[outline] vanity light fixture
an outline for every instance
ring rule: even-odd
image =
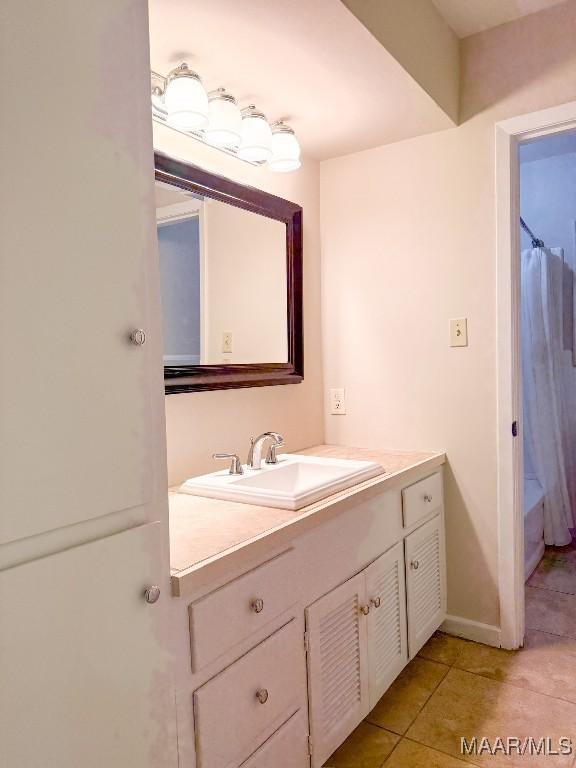
[[[189,131],[205,128],[209,124],[208,115],[209,109],[208,96],[197,73],[191,70],[185,62],[168,73],[164,93],[164,102],[168,124],[176,128]]]
[[[238,147],[241,141],[242,129],[242,115],[235,98],[222,87],[208,93],[209,109],[209,122],[205,132],[206,140],[211,144],[218,147]]]
[[[206,92],[199,75],[183,62],[165,77],[155,72],[151,72],[151,102],[153,119],[189,136],[253,165],[267,165],[271,170],[283,172],[295,170],[300,167],[300,147],[293,129],[280,119],[270,124],[263,113],[252,104],[240,110],[235,97],[222,87]]]
[[[272,130],[263,113],[256,109],[255,105],[250,105],[242,111],[242,137],[238,152],[238,156],[242,159],[253,162],[264,162],[270,159],[272,155]]]
[[[270,169],[279,172],[287,172],[296,170],[301,166],[300,155],[300,146],[293,130],[281,120],[272,124],[271,128],[272,132],[272,156],[269,162]]]

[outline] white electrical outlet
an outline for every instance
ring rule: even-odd
[[[346,415],[345,390],[342,388],[332,388],[330,391],[330,413],[333,415]]]
[[[232,332],[228,332],[224,331],[222,337],[222,353],[232,353]]]
[[[462,347],[468,345],[467,324],[467,318],[451,319],[450,322],[450,346],[455,347]]]

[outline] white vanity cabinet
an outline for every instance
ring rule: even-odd
[[[308,650],[308,680],[311,742],[313,746],[313,766],[321,766],[358,723],[367,715],[408,661],[403,546],[400,541],[364,570],[317,601],[306,609],[306,643]]]
[[[182,689],[177,698],[190,708],[179,715],[182,730],[194,722],[193,732],[180,737],[181,764],[196,768],[320,768],[377,703],[408,662],[445,619],[446,595],[442,473],[437,464],[434,471],[417,470],[388,488],[348,496],[330,516],[294,536],[283,550],[230,575],[219,584],[207,584],[185,602],[190,651],[182,661]],[[185,596],[183,583],[178,585],[178,594]]]
[[[443,620],[446,613],[446,596],[445,551],[443,520],[442,515],[438,515],[411,534],[405,539],[409,645],[410,658],[414,657]]]

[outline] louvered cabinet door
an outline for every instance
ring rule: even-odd
[[[445,618],[446,604],[445,546],[442,514],[419,528],[405,539],[409,653],[412,659]]]
[[[370,710],[374,707],[383,694],[404,667],[408,660],[404,558],[403,544],[400,542],[365,569],[367,603],[370,607],[367,625],[368,639],[368,660],[370,687]]]
[[[306,609],[306,627],[308,635],[308,674],[310,729],[312,752],[312,768],[319,768],[369,712],[369,695],[368,691],[366,627],[367,618],[360,610],[365,604],[365,581],[363,572],[341,585]]]

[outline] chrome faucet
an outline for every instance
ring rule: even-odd
[[[238,455],[233,453],[229,453],[214,453],[212,457],[219,460],[222,459],[230,459],[231,463],[229,471],[229,474],[236,475],[241,475],[244,471],[240,459]]]
[[[247,461],[248,468],[255,470],[261,470],[263,445],[269,440],[273,441],[267,456],[266,462],[270,464],[277,464],[276,453],[276,448],[284,445],[284,439],[279,433],[270,431],[262,434],[256,438],[251,438],[251,443]]]

